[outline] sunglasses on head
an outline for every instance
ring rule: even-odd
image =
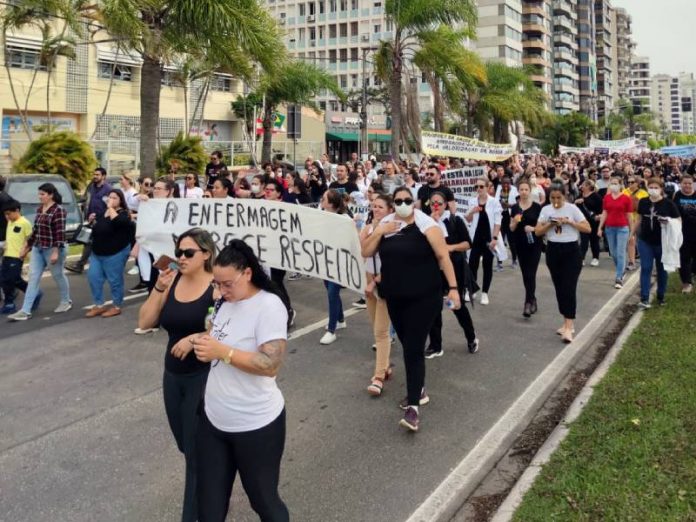
[[[414,203],[414,200],[411,198],[396,198],[395,200],[394,198],[394,203],[396,206],[400,206],[404,204],[406,205],[410,205]]]
[[[183,256],[188,259],[190,259],[194,257],[197,252],[202,252],[202,250],[192,248],[184,249],[176,248],[174,253],[176,258],[179,258]]]

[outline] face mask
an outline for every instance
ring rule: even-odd
[[[652,198],[656,198],[660,196],[660,189],[654,188],[649,188],[648,191],[650,197]]]
[[[413,212],[414,205],[413,204],[409,205],[403,204],[395,207],[395,212],[398,216],[402,218],[406,218],[410,216]]]
[[[260,185],[251,185],[251,192],[255,194],[256,194],[260,193],[261,189]]]
[[[609,186],[609,190],[614,194],[616,194],[619,192],[620,188],[620,186],[616,184],[612,184]]]

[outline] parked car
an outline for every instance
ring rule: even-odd
[[[12,174],[7,176],[6,191],[10,196],[21,203],[22,213],[32,224],[39,206],[38,193],[38,187],[45,183],[51,183],[55,185],[63,200],[62,205],[65,209],[67,214],[66,229],[67,241],[72,242],[83,220],[82,213],[78,200],[68,181],[63,176],[52,174]]]

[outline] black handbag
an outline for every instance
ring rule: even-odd
[[[75,242],[85,245],[90,245],[92,242],[92,238],[93,228],[88,225],[81,225],[75,236]]]

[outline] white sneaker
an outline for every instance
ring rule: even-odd
[[[467,302],[471,302],[471,297],[470,299],[469,293],[467,290],[464,295],[464,301]]]
[[[480,301],[481,305],[488,305],[489,303],[488,293],[482,292]]]
[[[155,333],[159,331],[159,328],[143,328],[145,329],[140,328],[136,328],[135,330],[134,328],[134,334],[139,335],[144,335],[150,333]]]
[[[320,344],[323,345],[327,345],[331,344],[337,340],[337,336],[333,333],[327,331],[320,340]]]
[[[345,321],[341,322],[339,321],[336,326],[336,330],[346,329],[347,328],[347,324]],[[328,331],[328,324],[324,329]]]
[[[140,273],[137,265],[134,265],[127,273],[128,275],[132,275],[134,276],[139,274]]]
[[[56,309],[55,308],[54,313],[64,313],[70,310],[73,306],[72,301],[69,301],[64,303],[60,303]]]
[[[597,258],[593,258],[591,262],[590,261],[590,266],[595,267],[599,266],[599,260]]]

